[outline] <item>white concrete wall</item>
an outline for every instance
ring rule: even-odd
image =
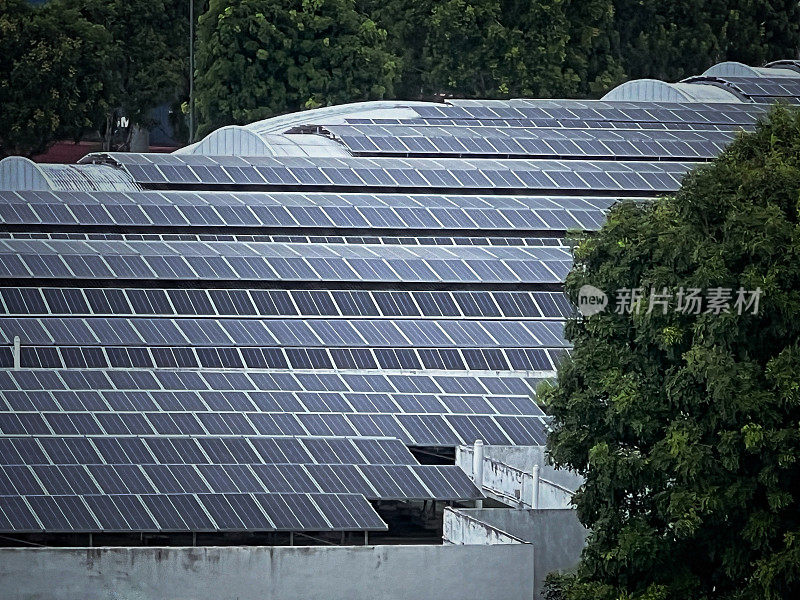
[[[421,600],[530,600],[533,596],[533,546],[529,544],[509,544],[494,546],[454,546],[275,547],[61,548],[0,548],[0,599],[5,600],[39,599],[58,600],[333,600]]]
[[[458,510],[446,507],[443,513],[443,540],[445,544],[470,545],[524,544],[528,543],[483,521],[472,517]]]
[[[578,563],[588,532],[580,523],[574,510],[565,509],[545,510],[527,510],[492,508],[482,509],[450,509],[445,511],[445,535],[462,536],[444,541],[455,543],[460,539],[467,543],[492,543],[492,539],[500,539],[503,535],[529,543],[534,547],[534,579],[535,597],[539,598],[546,575],[553,571],[563,571],[571,569]],[[483,528],[472,525],[470,521],[477,521],[483,524]],[[487,537],[480,541],[481,532]],[[503,546],[490,546],[494,548]]]
[[[550,465],[547,459],[545,446],[520,446],[484,445],[484,457],[503,463],[527,473],[531,473],[534,465],[539,465],[541,478],[573,491],[577,489],[583,482],[583,477],[567,470],[557,469]],[[457,457],[459,452],[467,452],[471,461],[472,446],[462,446],[457,448]],[[462,467],[471,471],[471,463]]]
[[[538,507],[548,509],[569,508],[573,490],[578,487],[580,480],[574,474],[557,471],[545,463],[543,447],[519,447],[519,451],[515,452],[503,446],[484,446],[483,489],[484,493],[504,503],[525,508],[532,508],[533,482],[532,472],[534,464],[541,466]],[[472,476],[473,449],[469,446],[458,447],[456,462],[468,475]]]

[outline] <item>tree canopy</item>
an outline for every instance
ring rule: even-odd
[[[800,4],[793,0],[767,0],[763,2],[753,2],[749,0],[712,0],[708,2],[685,0],[662,2],[655,0],[614,0],[614,20],[612,28],[615,52],[629,78],[653,78],[672,81],[699,74],[712,65],[725,60],[732,60],[758,66],[768,61],[796,57],[800,33]]]
[[[541,391],[554,422],[548,448],[556,464],[585,475],[586,481],[574,499],[580,521],[592,531],[577,575],[555,582],[550,597],[569,600],[790,598],[800,595],[800,293],[800,109],[777,108],[755,133],[741,135],[716,161],[687,175],[680,192],[653,202],[623,202],[612,209],[602,230],[579,243],[565,289],[576,304],[584,284],[628,299],[620,313],[620,305],[568,324],[567,335],[575,350],[560,366],[556,385]],[[687,291],[701,289],[701,312],[686,310]],[[762,290],[755,315],[752,293]],[[750,305],[737,303],[739,288]]]
[[[223,125],[249,122],[280,113],[331,104],[386,98],[413,100],[448,96],[472,98],[545,97],[598,97],[627,78],[651,77],[672,81],[697,74],[721,60],[737,60],[753,65],[797,55],[800,44],[800,4],[795,0],[726,0],[658,2],[646,0],[254,0],[235,2],[193,0],[197,21],[196,104],[201,135]],[[0,154],[36,154],[57,139],[79,139],[86,130],[107,130],[120,114],[139,126],[148,127],[150,111],[166,102],[181,103],[188,95],[188,4],[181,0],[51,0],[39,7],[22,0],[0,0],[0,105]]]
[[[397,77],[396,59],[386,48],[386,32],[356,10],[354,0],[244,0],[233,5],[221,0],[211,0],[208,11],[200,17],[198,32],[196,103],[199,113],[199,136],[222,125],[251,122],[281,113],[326,105],[381,98],[393,95],[393,85]]]
[[[85,131],[104,130],[115,114],[126,115],[132,123],[148,126],[150,111],[166,101],[176,98],[188,77],[188,8],[179,0],[52,0],[41,6],[32,6],[24,0],[0,0],[0,107],[0,154],[35,154],[43,151],[56,139],[80,139]]]
[[[76,12],[54,2],[39,8],[33,8],[25,0],[0,0],[0,128],[0,157],[10,154],[30,155],[45,150],[52,140],[62,137],[79,139],[82,132],[96,126],[98,117],[104,114],[109,105],[108,83],[111,73],[105,60],[105,49],[111,38],[102,26],[86,21]]]
[[[397,90],[404,97],[415,99],[444,95],[479,98],[581,96],[601,93],[623,80],[624,75],[611,51],[609,32],[613,15],[612,0],[538,0],[534,2],[521,2],[517,0],[425,0],[411,3],[406,0],[361,0],[358,6],[389,32],[389,47],[400,59],[401,75]]]
[[[79,13],[85,20],[105,27],[111,42],[105,47],[106,63],[111,79],[109,83],[114,107],[136,124],[148,124],[150,110],[174,98],[188,75],[188,3],[180,0],[51,0],[50,4],[60,4]]]

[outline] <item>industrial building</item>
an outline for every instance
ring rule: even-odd
[[[549,422],[536,401],[537,384],[554,377],[560,357],[570,350],[562,329],[574,311],[561,290],[571,266],[570,232],[598,230],[609,207],[622,198],[649,199],[677,190],[687,171],[718,156],[740,131],[751,129],[774,101],[800,104],[800,61],[785,60],[759,68],[726,62],[676,84],[648,80],[627,82],[600,100],[449,100],[443,103],[383,101],[322,108],[221,129],[173,154],[97,153],[73,165],[43,165],[16,156],[0,161],[0,584],[6,598],[45,596],[211,598],[531,598],[548,571],[574,565],[586,535],[568,505],[579,479],[548,467],[542,450]]]

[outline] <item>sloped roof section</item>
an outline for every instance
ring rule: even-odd
[[[23,157],[12,156],[0,161],[0,190],[63,191],[134,191],[142,189],[124,171],[103,165],[83,165],[39,164]]]
[[[715,65],[706,70],[702,75],[712,77],[727,77],[731,76],[738,77],[797,77],[797,72],[780,64],[770,63],[775,66],[759,67],[754,67],[735,61],[726,61]]]
[[[602,99],[606,101],[631,101],[680,102],[741,102],[742,98],[727,90],[706,88],[688,83],[669,83],[652,79],[640,79],[624,83],[607,93]]]
[[[351,156],[346,148],[329,138],[318,136],[308,136],[286,135],[258,132],[247,127],[237,126],[227,126],[214,131],[199,142],[178,150],[174,154],[192,154],[212,156],[297,156],[301,157],[324,156]]]

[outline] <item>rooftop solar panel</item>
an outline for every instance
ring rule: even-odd
[[[681,178],[693,164],[684,162],[562,161],[493,159],[411,158],[335,158],[259,157],[244,159],[233,157],[209,157],[165,155],[119,154],[90,155],[85,160],[111,161],[126,170],[134,180],[146,187],[167,186],[177,190],[182,187],[231,188],[252,186],[252,177],[243,177],[238,171],[249,170],[261,177],[260,187],[289,186],[294,188],[351,189],[404,189],[543,190],[568,190],[613,193],[621,192],[650,194],[673,191],[679,187]],[[208,162],[216,164],[224,175],[215,175],[202,170]],[[584,178],[588,173],[595,176],[589,183]]]
[[[355,154],[366,156],[380,155],[431,156],[510,156],[548,158],[585,158],[617,160],[638,159],[700,160],[716,157],[735,136],[733,131],[585,129],[534,127],[452,126],[369,125],[337,125],[324,128],[335,138],[339,140]]]
[[[461,348],[500,347],[565,347],[562,335],[562,323],[543,321],[503,321],[409,320],[397,319],[390,322],[382,320],[262,320],[250,319],[245,321],[221,319],[75,318],[51,317],[47,319],[0,317],[0,339],[10,346],[17,335],[25,346],[159,346],[178,347],[183,346],[286,347],[416,347]]]
[[[347,480],[364,479],[360,487],[370,499],[422,499],[455,500],[477,497],[477,490],[464,482],[468,481],[463,473],[450,475],[456,481],[460,479],[468,495],[456,496],[449,492],[421,487],[415,473],[420,466],[408,451],[396,452],[394,461],[379,458],[372,463],[359,454],[341,454],[341,447],[352,447],[352,440],[341,438],[308,438],[303,442],[306,447],[314,446],[318,454],[287,458],[265,457],[252,451],[245,455],[229,451],[239,442],[243,445],[270,442],[278,447],[297,438],[176,438],[195,445],[211,463],[195,463],[191,456],[201,456],[196,450],[179,455],[180,463],[170,464],[145,451],[158,440],[160,446],[172,441],[170,437],[110,438],[91,436],[87,438],[61,437],[62,447],[74,454],[80,440],[87,440],[96,451],[92,456],[84,456],[80,465],[65,462],[66,453],[54,451],[56,447],[45,438],[31,437],[49,448],[46,464],[34,465],[28,460],[19,465],[8,464],[0,468],[0,479],[6,494],[37,495],[67,493],[93,494],[123,492],[152,495],[176,493],[261,493],[278,490],[262,477],[262,465],[275,465],[288,474],[294,469],[296,474],[286,479],[287,485],[280,489],[300,493],[319,490],[343,493],[350,490],[332,490],[327,479],[333,471],[315,468],[322,465],[339,465],[338,476]],[[391,493],[382,493],[380,482],[388,472],[394,473]],[[318,452],[320,444],[340,447],[340,453],[324,456]],[[392,448],[389,440],[375,440],[377,446]],[[403,445],[395,439],[394,444]]]
[[[419,465],[407,446],[452,446],[475,443],[534,445],[544,443],[549,421],[535,401],[535,389],[568,351],[562,324],[575,312],[559,289],[571,265],[571,249],[560,241],[569,229],[598,230],[607,209],[621,198],[647,199],[676,189],[687,170],[716,154],[738,129],[752,127],[763,106],[511,100],[419,106],[400,120],[341,119],[327,130],[361,155],[348,158],[284,158],[117,153],[92,155],[72,170],[77,178],[109,173],[138,182],[111,193],[65,181],[53,186],[77,190],[0,192],[0,429],[0,532],[332,531],[386,529],[369,500],[471,500],[480,493],[455,465]],[[11,342],[20,336],[19,370]]]
[[[52,192],[0,192],[0,224],[9,225],[96,227],[100,225],[110,227],[128,226],[177,229],[203,227],[278,229],[294,228],[378,230],[387,229],[417,229],[444,232],[448,230],[535,230],[596,229],[605,210],[614,199],[479,197],[286,194],[198,192],[174,192],[145,192],[140,194],[76,193],[68,197]]]
[[[474,121],[478,123],[489,124],[494,121],[503,122],[509,126],[526,126],[524,121],[540,121],[556,125],[558,121],[582,121],[593,124],[607,122],[630,123],[648,122],[661,124],[676,123],[683,125],[691,123],[729,125],[752,125],[767,108],[752,105],[726,104],[639,102],[616,102],[576,100],[450,100],[451,105],[429,106],[417,106],[413,108],[421,118],[432,122],[439,120],[451,120],[455,122]]]
[[[755,102],[770,103],[780,100],[794,104],[800,103],[800,78],[784,77],[738,77],[734,76],[718,77],[693,77],[686,80],[687,82],[721,87],[733,90],[739,94]]]
[[[0,276],[15,279],[108,279],[213,280],[336,281],[497,283],[557,283],[563,280],[571,265],[570,252],[560,248],[454,246],[450,248],[438,247],[335,244],[230,243],[216,242],[155,242],[10,240],[0,240]]]
[[[470,438],[477,429],[483,439],[528,439],[542,428],[507,421],[514,428],[497,434],[501,416],[540,421],[541,411],[531,399],[536,385],[519,377],[487,378],[446,375],[440,377],[374,374],[320,374],[200,372],[192,382],[187,371],[155,372],[138,382],[123,371],[106,371],[103,381],[94,376],[74,378],[71,371],[21,371],[11,371],[4,384],[6,404],[0,412],[0,434],[14,437],[14,445],[38,436],[45,453],[34,443],[35,453],[22,455],[11,447],[4,449],[5,464],[100,463],[136,462],[142,463],[203,462],[213,456],[216,462],[252,461],[257,454],[259,461],[294,463],[312,462],[314,454],[295,441],[290,452],[285,443],[258,441],[257,437],[240,444],[238,436],[323,435],[317,426],[338,423],[346,425],[346,435],[401,437],[405,443],[451,445],[475,441]],[[99,439],[89,445],[82,437],[66,443],[63,436],[78,435],[137,436],[176,435],[216,436],[211,447],[178,438],[128,438],[122,447],[116,439]],[[409,455],[383,446],[383,452],[407,459]],[[367,451],[357,447],[345,455],[367,457]],[[464,414],[475,415],[467,422],[449,417]],[[233,389],[222,397],[217,390],[227,387]],[[324,435],[343,435],[328,428]],[[226,423],[225,428],[215,428],[214,423]],[[172,448],[180,444],[179,454]]]
[[[310,531],[387,530],[386,525],[363,496],[352,494],[232,494],[136,494],[102,495],[47,495],[0,496],[0,531],[18,533],[98,532],[263,531]]]

